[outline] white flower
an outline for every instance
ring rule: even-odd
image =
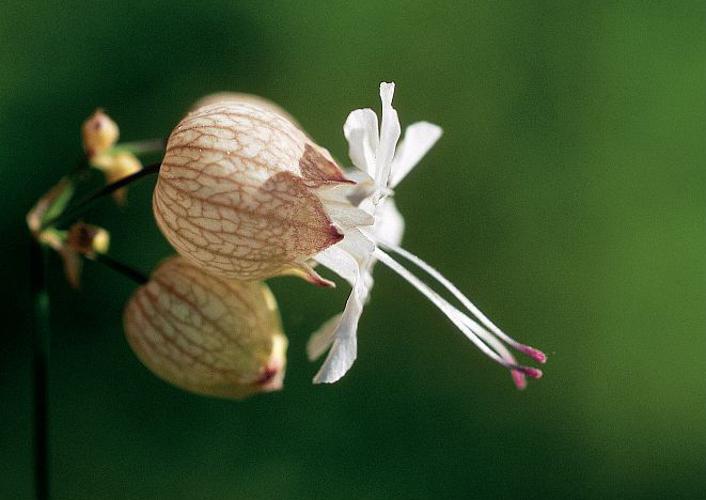
[[[502,332],[449,281],[422,260],[400,247],[404,226],[404,222],[391,197],[395,188],[443,134],[441,128],[431,123],[419,122],[406,128],[404,140],[398,144],[401,130],[396,110],[392,106],[394,83],[381,83],[382,117],[379,128],[377,115],[370,109],[358,109],[349,114],[344,126],[344,133],[349,145],[349,156],[357,169],[348,176],[358,182],[353,188],[339,185],[318,191],[327,213],[345,236],[342,241],[318,253],[314,259],[350,283],[352,289],[343,312],[328,320],[310,339],[306,350],[311,360],[318,358],[328,349],[328,356],[314,379],[314,383],[331,383],[337,381],[350,369],[357,356],[357,329],[359,320],[373,284],[372,272],[375,262],[379,260],[416,288],[433,303],[480,349],[492,359],[511,370],[516,386],[525,387],[525,376],[540,378],[541,370],[518,364],[503,342],[543,364],[547,358],[541,351],[517,342]],[[465,312],[452,305],[393,258],[390,253],[396,254],[419,268],[454,296],[463,306]]]

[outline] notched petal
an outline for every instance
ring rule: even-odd
[[[395,149],[400,136],[401,130],[399,119],[396,111],[392,106],[392,101],[395,87],[394,83],[386,83],[384,82],[380,84],[380,95],[382,103],[382,115],[380,131],[380,144],[376,156],[376,175],[375,173],[376,185],[380,188],[387,188],[390,175],[391,163],[395,153]]]
[[[378,117],[373,110],[366,108],[352,111],[347,118],[343,128],[345,137],[349,145],[349,156],[356,167],[372,177],[375,177],[375,156],[379,143]]]
[[[319,329],[311,335],[307,343],[306,350],[309,361],[314,361],[324,354],[331,346],[334,340],[334,334],[341,320],[342,313],[340,313],[335,315],[324,323]]]
[[[407,127],[404,138],[398,145],[397,150],[392,165],[389,184],[391,188],[396,187],[431,148],[438,140],[442,134],[442,130],[439,126],[426,122],[417,122]]]

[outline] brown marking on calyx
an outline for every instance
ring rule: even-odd
[[[332,223],[329,227],[329,230],[331,237],[332,244],[335,244],[339,242],[344,239],[344,234],[342,234]]]
[[[344,173],[338,165],[324,156],[321,152],[307,142],[299,163],[301,174],[307,185],[311,187],[317,187],[325,184],[336,183],[344,183],[355,184],[355,182],[346,178]]]
[[[321,202],[315,194],[306,186],[306,181],[288,172],[280,172],[269,179],[262,187],[262,191],[278,196],[278,191],[283,189],[292,195],[287,202],[293,209],[287,218],[279,222],[295,228],[300,238],[296,245],[302,251],[300,257],[309,258],[324,249],[342,240],[344,236],[332,223],[325,211]],[[275,214],[266,214],[273,218],[278,216]]]

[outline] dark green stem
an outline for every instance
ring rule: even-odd
[[[31,278],[34,314],[34,319],[32,340],[33,354],[34,417],[33,427],[34,463],[35,492],[37,499],[44,500],[49,498],[48,408],[48,375],[50,344],[49,305],[49,297],[46,285],[46,274],[48,250],[32,238],[31,245]]]
[[[112,269],[129,278],[140,285],[147,283],[149,279],[144,273],[116,260],[109,256],[104,254],[98,254],[89,259],[102,264]]]
[[[94,202],[135,181],[148,175],[158,173],[161,165],[161,162],[146,166],[139,171],[120,180],[105,186],[81,200],[62,214],[45,222],[42,226],[42,230],[52,226],[59,226],[64,223],[72,221],[82,215]]]

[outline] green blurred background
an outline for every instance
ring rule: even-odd
[[[551,353],[544,379],[516,392],[506,372],[480,355],[432,306],[382,266],[360,329],[359,360],[340,384],[315,387],[309,382],[319,365],[307,362],[303,348],[310,332],[345,303],[346,286],[330,293],[293,279],[272,280],[291,345],[285,391],[236,402],[197,397],[170,387],[143,368],[122,338],[121,308],[134,286],[123,277],[89,263],[80,294],[65,285],[57,258],[52,260],[51,472],[53,498],[222,499],[289,498],[693,498],[706,496],[706,288],[705,7],[703,2],[207,2],[5,2],[0,7],[0,152],[2,232],[2,348],[0,354],[0,498],[32,498],[28,243],[23,217],[34,201],[73,164],[80,153],[79,125],[96,106],[103,106],[120,124],[124,141],[166,135],[196,98],[216,90],[246,91],[272,98],[297,117],[310,134],[344,161],[348,154],[341,127],[350,109],[380,106],[376,90],[381,79],[397,82],[396,103],[403,125],[425,118],[444,127],[444,137],[400,188],[396,199],[408,222],[405,246],[441,269],[510,333]],[[126,210],[103,202],[87,218],[112,230],[113,255],[146,271],[170,251],[151,219],[149,178],[132,189]]]

